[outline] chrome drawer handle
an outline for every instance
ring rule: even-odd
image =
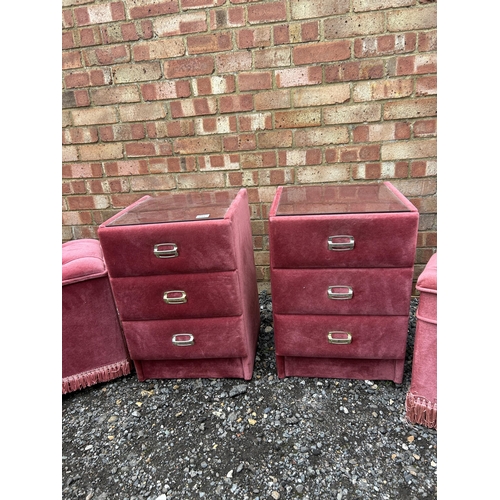
[[[178,304],[187,302],[187,297],[186,292],[185,292],[181,290],[170,290],[172,291],[168,291],[164,292],[163,299],[167,304]]]
[[[154,245],[154,255],[158,258],[162,258],[164,259],[169,258],[173,258],[178,256],[178,246],[174,243],[162,243]],[[166,247],[168,248],[161,248]]]
[[[352,340],[352,336],[351,333],[343,331],[332,331],[328,333],[328,343],[335,344],[350,344]],[[333,337],[333,335],[340,335],[343,337]]]
[[[343,251],[352,250],[354,247],[355,241],[353,236],[349,235],[335,235],[328,238],[328,250],[337,251]],[[333,241],[338,240],[340,241]]]
[[[328,298],[334,300],[347,300],[352,299],[353,295],[353,290],[350,286],[338,285],[330,286],[327,291]],[[336,289],[340,289],[345,291],[333,291]]]
[[[194,337],[192,334],[184,333],[179,333],[181,334],[176,334],[172,336],[172,343],[177,346],[186,346],[193,345],[194,343]]]

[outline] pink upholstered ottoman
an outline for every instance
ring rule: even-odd
[[[411,384],[406,399],[406,416],[410,422],[423,425],[430,428],[437,428],[437,252],[430,259],[417,281],[416,289],[420,291],[419,303],[416,315],[417,319],[415,335]]]
[[[99,242],[91,239],[79,239],[62,244],[62,393],[65,394],[100,382],[104,382],[130,373],[130,362],[109,281],[106,267]]]

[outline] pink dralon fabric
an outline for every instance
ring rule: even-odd
[[[80,239],[62,244],[62,393],[64,394],[125,375],[130,374],[131,366],[109,281],[99,242],[91,239]]]
[[[411,384],[406,397],[406,417],[410,422],[437,429],[437,252],[430,259],[417,281],[416,289],[420,291],[419,303],[416,316],[417,320],[414,347]]]

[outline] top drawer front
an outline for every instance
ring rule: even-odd
[[[401,213],[350,214],[305,216],[280,216],[270,217],[270,239],[271,265],[275,268],[312,268],[345,267],[411,267],[414,263],[418,226],[418,212]]]
[[[99,227],[99,237],[110,277],[117,277],[205,272],[232,271],[236,269],[231,233],[231,222],[225,219],[194,222],[176,222],[160,224],[105,227]]]

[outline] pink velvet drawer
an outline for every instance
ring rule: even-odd
[[[420,275],[417,281],[416,288],[420,293],[417,315],[418,319],[426,321],[430,323],[437,324],[437,253],[434,253],[429,260],[424,270]]]
[[[271,256],[271,265],[275,268],[314,268],[347,267],[359,268],[368,267],[412,267],[414,262],[418,224],[418,212],[409,212],[405,213],[333,214],[326,215],[270,216],[269,225]],[[353,250],[338,251],[329,249],[329,238],[334,237],[332,241],[346,242],[346,238],[335,238],[341,236],[351,236],[353,240]]]
[[[322,316],[288,315],[274,314],[274,328],[281,333],[275,337],[276,356],[298,356],[302,357],[376,359],[405,359],[408,316]],[[329,341],[329,332],[348,332],[352,337],[349,344],[334,344]],[[347,333],[332,334],[331,338],[336,339],[347,340]]]
[[[117,306],[123,321],[212,317],[237,316],[242,315],[242,308],[239,291],[238,271],[230,272],[139,277],[121,278],[111,278],[111,282]]]
[[[273,269],[271,274],[273,305],[273,312],[280,314],[320,315],[324,314],[341,315],[408,315],[410,304],[413,268],[371,268],[362,269],[338,268],[336,269]]]
[[[216,220],[174,222],[159,224],[106,227],[99,228],[99,237],[104,252],[110,277],[208,272],[229,271],[236,269],[235,255],[230,220],[220,219]]]
[[[223,358],[244,357],[248,351],[248,341],[245,337],[244,321],[242,317],[227,317],[223,318],[212,318],[150,321],[124,321],[123,326],[132,359],[137,360]]]

